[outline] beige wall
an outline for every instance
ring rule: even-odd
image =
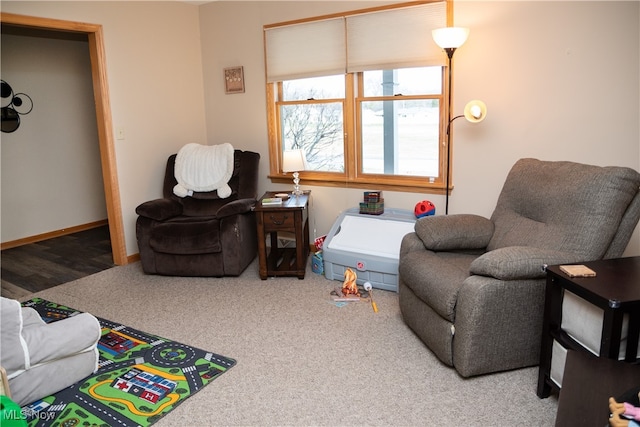
[[[639,78],[640,2],[456,1],[454,24],[471,28],[469,39],[454,55],[454,111],[459,114],[468,100],[483,99],[488,107],[487,120],[475,125],[458,119],[453,126],[454,155],[453,176],[454,189],[450,197],[450,213],[475,213],[486,216],[491,214],[506,174],[515,161],[523,156],[549,160],[570,160],[600,165],[621,165],[640,169],[640,95]],[[364,7],[382,2],[258,2],[214,2],[200,7],[206,94],[207,130],[210,141],[237,141],[262,154],[260,190],[289,188],[269,182],[268,174],[262,25]],[[327,233],[338,214],[345,209],[358,206],[363,189],[302,186],[313,191],[312,238]],[[438,213],[444,212],[444,196],[384,191],[385,206],[412,210],[416,202],[427,198],[436,204]],[[224,95],[220,77],[222,67],[244,65],[246,92],[240,95]],[[637,230],[627,253],[640,256],[640,236]]]
[[[198,6],[183,3],[159,1],[141,2],[64,2],[54,1],[36,2],[2,1],[2,11],[27,15],[99,24],[103,26],[105,43],[107,72],[114,128],[121,127],[125,132],[125,139],[114,141],[120,188],[127,254],[131,255],[138,252],[135,234],[135,208],[139,203],[160,196],[165,159],[187,142],[207,143],[206,136]]]
[[[636,2],[458,1],[455,5],[455,24],[471,27],[470,40],[455,53],[454,110],[461,111],[467,100],[478,98],[488,103],[487,120],[475,126],[458,119],[454,126],[454,190],[450,199],[450,213],[490,214],[508,170],[519,157],[534,157],[551,160],[572,160],[601,165],[622,165],[640,169],[640,65],[640,4]],[[115,126],[125,126],[127,139],[116,144],[128,255],[136,253],[134,208],[138,203],[158,196],[165,157],[186,142],[231,143],[239,148],[261,152],[260,191],[288,187],[269,183],[262,30],[264,24],[365,7],[383,2],[283,2],[255,1],[213,2],[198,7],[170,2],[2,2],[3,11],[103,24],[105,31],[108,73]],[[326,233],[342,209],[357,206],[364,190],[303,186],[313,191],[312,238]],[[385,192],[386,206],[411,209],[418,200],[431,199],[442,213],[445,198],[429,194]],[[246,90],[244,94],[224,95],[222,68],[244,65]],[[640,256],[640,236],[637,230],[627,254]]]

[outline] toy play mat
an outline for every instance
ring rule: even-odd
[[[98,318],[102,329],[102,336],[98,344],[100,358],[98,371],[91,376],[57,393],[22,408],[22,413],[30,426],[47,426],[51,425],[66,426],[85,425],[149,426],[236,364],[235,360],[137,330],[115,322]],[[77,310],[38,298],[34,298],[21,304],[34,308],[47,323],[78,314]]]

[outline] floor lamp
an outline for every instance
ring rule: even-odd
[[[475,123],[482,121],[486,115],[486,105],[481,101],[471,101],[465,107],[464,114],[451,118],[452,84],[452,60],[454,52],[466,41],[470,29],[458,27],[447,27],[438,29],[432,31],[432,36],[437,45],[446,51],[448,59],[448,91],[446,141],[447,153],[446,157],[445,184],[445,215],[448,215],[449,195],[451,157],[451,147],[450,130],[452,122],[457,118],[464,117],[469,121]]]

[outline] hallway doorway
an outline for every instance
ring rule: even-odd
[[[108,86],[106,75],[106,63],[103,38],[102,27],[98,25],[4,13],[0,15],[3,26],[13,26],[42,31],[84,34],[88,37],[95,104],[102,174],[107,212],[108,224],[113,261],[115,265],[124,265],[128,263],[125,244],[118,179],[117,175],[112,122]]]

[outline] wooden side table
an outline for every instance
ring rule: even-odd
[[[562,302],[565,289],[579,297],[603,310],[603,323],[600,347],[600,357],[618,360],[624,315],[628,315],[628,327],[625,359],[628,363],[636,361],[640,328],[640,256],[605,260],[582,263],[596,272],[596,277],[584,278],[570,277],[560,270],[559,266],[551,266],[547,268],[547,279],[537,395],[541,397],[548,397],[552,390],[558,391],[560,389],[550,377],[553,341],[556,341],[565,348],[581,351],[588,351],[562,329]]]
[[[278,205],[264,205],[261,200],[275,197],[276,192],[269,191],[265,193],[255,206],[258,240],[259,271],[260,277],[263,281],[270,276],[296,276],[300,279],[304,279],[308,255],[310,250],[309,241],[309,216],[308,207],[310,191],[306,191],[300,196],[291,196]],[[295,248],[285,247],[279,247],[278,232],[288,232],[295,235]],[[266,247],[266,238],[270,237],[270,247]]]

